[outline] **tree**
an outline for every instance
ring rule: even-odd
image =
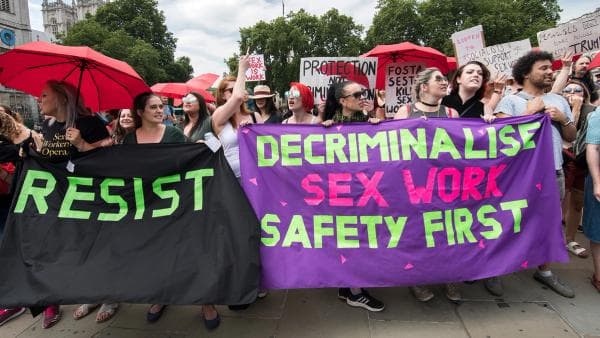
[[[240,53],[245,53],[249,46],[251,52],[258,54],[264,54],[267,80],[271,87],[281,93],[289,88],[289,82],[298,81],[300,58],[311,56],[357,56],[364,47],[361,37],[364,27],[355,23],[352,18],[341,14],[335,9],[331,9],[320,17],[308,13],[302,9],[297,12],[291,12],[285,17],[276,18],[270,22],[260,21],[253,26],[240,29]],[[225,60],[233,74],[237,71],[237,65],[238,53]]]
[[[492,45],[530,38],[533,45],[537,44],[536,32],[555,26],[559,19],[560,8],[556,0],[426,0],[422,1],[410,0],[379,0],[376,13],[373,19],[373,23],[367,34],[366,43],[369,49],[381,43],[388,44],[408,41],[421,44],[435,48],[449,55],[454,55],[452,43],[450,37],[453,33],[480,24],[484,27],[485,40],[487,45]]]
[[[176,45],[176,40],[166,28],[164,14],[158,10],[156,0],[116,0],[100,8],[94,16],[86,16],[86,19],[75,24],[64,38],[62,44],[75,46],[82,45],[88,46],[106,55],[126,62],[132,66],[148,84],[159,82],[184,82],[191,78],[193,68],[189,58],[185,57],[174,59],[174,52]]]

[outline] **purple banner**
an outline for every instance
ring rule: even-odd
[[[562,236],[560,204],[553,161],[550,119],[541,115],[498,120],[491,125],[476,119],[416,119],[384,122],[378,125],[362,124],[340,124],[327,128],[311,125],[253,125],[245,127],[239,132],[242,185],[261,223],[261,252],[263,285],[268,288],[356,287],[376,287],[426,284],[472,280],[505,274],[549,262],[568,260]]]

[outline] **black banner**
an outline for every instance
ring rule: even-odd
[[[73,161],[74,168],[66,163],[53,163],[29,157],[25,160],[0,249],[0,302],[1,306],[124,302],[164,304],[236,304],[249,303],[255,299],[260,278],[259,235],[258,221],[221,150],[215,154],[204,145],[188,144],[184,145],[150,145],[116,146],[91,152]]]

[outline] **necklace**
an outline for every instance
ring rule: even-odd
[[[434,104],[430,104],[423,101],[418,101],[421,103],[426,106],[433,107],[438,107],[439,105],[438,103]]]

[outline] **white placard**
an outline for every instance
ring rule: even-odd
[[[369,98],[374,100],[377,71],[377,57],[371,57],[361,58],[355,57],[311,57],[307,58],[302,58],[300,64],[300,71],[299,82],[304,84],[310,88],[314,95],[315,105],[326,100],[327,91],[331,84],[349,80],[359,83],[369,90]]]
[[[538,42],[541,49],[552,53],[555,58],[560,58],[566,51],[570,51],[577,55],[588,52],[600,50],[600,10],[584,15],[581,17],[558,26],[554,28],[542,31],[537,33]]]
[[[401,106],[412,103],[412,89],[417,74],[426,67],[424,63],[392,63],[387,65],[386,66],[386,76],[385,99],[385,112],[386,118],[392,118]]]
[[[259,54],[257,55],[250,55],[250,66],[246,73],[246,81],[262,81],[266,80],[265,70],[266,70],[264,59],[264,54]]]
[[[465,58],[466,62],[476,60],[486,65],[492,74],[503,73],[509,75],[512,73],[512,67],[516,60],[528,52],[532,49],[529,39],[521,40],[487,47],[470,53]]]
[[[481,24],[452,34],[451,38],[455,48],[457,65],[461,65],[467,62],[466,57],[471,52],[485,48],[483,28]]]

